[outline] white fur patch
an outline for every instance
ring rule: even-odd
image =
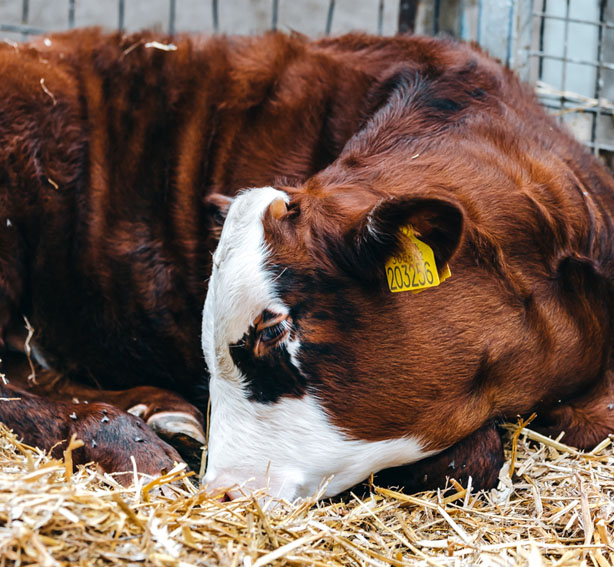
[[[237,484],[252,489],[268,487],[272,495],[290,500],[314,494],[322,483],[330,478],[324,497],[337,494],[384,468],[414,462],[435,453],[423,450],[418,439],[402,437],[397,439],[373,442],[351,438],[332,424],[313,394],[305,394],[302,398],[283,397],[275,403],[250,402],[245,386],[245,377],[234,363],[229,347],[240,340],[264,309],[277,313],[288,313],[288,307],[277,297],[273,277],[264,269],[268,253],[264,239],[262,216],[271,202],[280,196],[287,200],[286,193],[267,187],[246,192],[237,197],[230,208],[214,258],[214,264],[203,314],[203,348],[210,373],[211,418],[207,472],[203,481],[213,490]],[[291,361],[299,370],[300,338],[286,343]]]
[[[267,487],[271,495],[289,500],[313,495],[324,481],[330,479],[323,496],[332,496],[367,478],[372,472],[417,461],[434,453],[422,450],[419,441],[407,438],[373,442],[351,439],[331,425],[327,417],[313,396],[307,395],[300,399],[286,397],[274,404],[263,404],[247,400],[242,388],[235,382],[218,378],[211,383],[212,409],[207,473],[204,480],[213,489],[236,484],[252,489]]]

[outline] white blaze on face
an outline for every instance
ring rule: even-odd
[[[250,401],[245,377],[234,363],[229,346],[239,342],[265,308],[274,313],[288,313],[289,309],[276,294],[274,278],[265,268],[268,255],[262,223],[263,215],[272,201],[280,197],[288,202],[287,194],[269,187],[247,191],[237,197],[229,209],[218,247],[213,258],[213,268],[204,309],[202,334],[203,348],[210,374],[211,417],[207,469],[204,482],[215,489],[239,485],[249,489],[268,488],[271,495],[291,500],[297,497],[308,497],[315,493],[322,482],[332,477],[324,495],[334,495],[367,478],[371,472],[416,461],[434,453],[422,450],[418,439],[403,437],[391,440],[372,442],[351,438],[333,425],[313,394],[307,393],[300,398],[283,396],[275,404]],[[297,365],[300,358],[300,339],[286,343],[293,364]]]

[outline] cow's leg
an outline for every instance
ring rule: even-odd
[[[470,475],[472,479],[472,487],[477,490],[495,487],[498,482],[499,472],[504,462],[504,456],[501,436],[495,424],[489,423],[451,447],[440,453],[411,465],[393,468],[382,471],[375,476],[375,483],[382,486],[393,486],[402,488],[406,492],[417,492],[445,487],[449,478],[453,478],[466,487]]]
[[[106,402],[119,409],[141,418],[160,437],[175,448],[193,470],[199,471],[202,455],[202,449],[205,444],[204,419],[201,411],[177,393],[151,386],[140,386],[121,391],[108,391],[87,387],[64,379],[59,394],[77,403]]]
[[[104,403],[76,404],[45,398],[20,389],[10,384],[0,383],[0,420],[9,427],[28,444],[48,450],[53,448],[53,455],[59,457],[73,434],[84,442],[84,446],[73,451],[73,462],[79,464],[94,461],[106,472],[121,472],[132,471],[133,467],[130,457],[134,457],[139,472],[156,475],[173,466],[175,462],[181,462],[181,457],[174,449],[155,435],[140,418]],[[132,477],[125,477],[126,481],[130,481]]]
[[[571,402],[563,403],[552,409],[545,411],[538,411],[537,419],[531,426],[539,432],[552,437],[557,437],[561,432],[565,432],[561,442],[583,450],[590,450],[603,440],[609,435],[614,434],[614,372],[609,371],[604,378],[583,396]]]
[[[206,442],[204,430],[204,419],[201,411],[177,393],[151,386],[141,386],[122,391],[105,391],[89,389],[79,395],[78,384],[75,388],[75,396],[78,400],[80,395],[87,400],[107,401],[115,406],[143,419],[152,430],[168,443],[177,449],[183,458],[193,470],[199,471],[202,456],[202,449]]]
[[[85,405],[97,402],[109,404],[117,410],[127,412],[140,418],[160,437],[175,448],[193,470],[199,471],[202,454],[202,447],[205,443],[203,414],[193,405],[176,393],[156,387],[141,386],[119,391],[112,391],[89,387],[71,380],[54,372],[37,368],[36,381],[28,380],[30,365],[21,354],[9,354],[4,362],[5,371],[12,384],[25,390],[32,394],[59,401],[68,402],[74,405]]]

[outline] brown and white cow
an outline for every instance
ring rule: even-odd
[[[388,64],[387,53],[368,47],[372,40],[356,37],[319,47],[303,38],[272,34],[259,38],[167,38],[151,33],[106,35],[94,29],[49,36],[24,45],[0,44],[0,354],[6,366],[12,350],[31,351],[40,366],[33,381],[23,359],[4,367],[10,383],[0,385],[0,419],[31,443],[60,451],[73,432],[86,443],[73,457],[76,462],[96,460],[107,470],[132,470],[131,454],[142,471],[157,472],[180,456],[152,433],[146,423],[169,438],[184,437],[189,449],[203,442],[202,411],[207,405],[207,373],[200,344],[201,319],[214,242],[219,234],[218,211],[222,198],[243,188],[271,184],[282,178],[303,181],[332,162],[368,113],[371,103],[366,94]],[[368,65],[361,65],[360,51],[370,48],[374,54]],[[24,327],[26,318],[35,332],[29,341]]]
[[[0,383],[0,418],[32,444],[60,451],[73,432],[86,443],[72,456],[77,463],[96,459],[107,471],[132,469],[131,454],[142,471],[156,472],[180,456],[153,434],[147,424],[198,459],[203,438],[202,413],[207,401],[207,374],[200,345],[201,317],[214,244],[219,233],[218,208],[225,203],[218,194],[232,195],[243,188],[273,184],[284,178],[299,183],[332,163],[378,102],[378,87],[397,63],[420,56],[421,44],[356,36],[319,43],[274,33],[260,38],[169,38],[150,33],[106,35],[93,29],[45,37],[26,45],[0,44],[0,354],[9,384]],[[28,363],[13,354],[30,349],[39,366],[32,381]],[[35,333],[28,339],[24,324],[27,319]]]
[[[565,442],[588,449],[614,431],[613,301],[614,297],[614,182],[611,174],[542,110],[528,88],[477,49],[447,41],[403,38],[354,46],[363,61],[379,51],[387,52],[390,63],[367,94],[375,106],[332,163],[303,183],[267,186],[241,193],[230,206],[216,253],[203,316],[203,347],[210,374],[211,415],[208,466],[205,480],[211,488],[268,486],[272,493],[289,499],[313,494],[327,478],[326,496],[336,494],[380,470],[426,459],[425,474],[474,475],[482,487],[493,483],[501,463],[496,421],[537,412],[536,426],[549,433],[565,432]],[[412,294],[417,282],[446,280]],[[331,41],[318,44],[317,50],[336,45]]]
[[[0,332],[5,363],[10,349],[31,350],[40,365],[35,381],[26,379],[29,371],[7,372],[11,383],[0,385],[0,418],[33,444],[49,447],[75,434],[86,442],[74,455],[74,461],[96,460],[107,470],[130,470],[132,454],[141,470],[154,473],[180,457],[145,424],[171,438],[178,435],[200,444],[208,375],[200,347],[202,311],[213,251],[228,196],[246,188],[276,186],[241,194],[229,212],[205,313],[205,353],[212,372],[213,416],[209,479],[212,485],[270,475],[274,490],[285,496],[309,493],[323,477],[336,473],[328,491],[335,492],[378,469],[437,454],[400,473],[404,484],[471,473],[482,486],[494,483],[502,449],[493,421],[536,409],[552,432],[564,428],[570,441],[586,447],[613,429],[608,403],[611,179],[600,165],[550,121],[508,72],[473,48],[447,41],[406,37],[384,39],[357,35],[315,42],[274,33],[260,38],[161,38],[153,34],[109,35],[91,30],[51,36],[28,45],[0,46]],[[384,264],[406,246],[398,229],[408,224],[432,247],[440,270],[448,262],[453,274],[445,283],[417,294],[389,292],[385,286]],[[24,342],[24,315],[36,332]]]

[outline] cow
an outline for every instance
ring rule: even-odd
[[[232,499],[243,491],[267,487],[272,495],[289,500],[314,494],[331,497],[384,468],[383,479],[414,487],[445,481],[445,476],[473,477],[481,488],[495,485],[502,461],[499,422],[537,414],[533,427],[581,449],[590,449],[614,431],[613,303],[614,299],[614,181],[611,173],[540,107],[530,88],[475,46],[444,40],[406,37],[391,39],[324,40],[314,45],[317,50],[345,48],[347,65],[357,55],[364,66],[385,52],[387,64],[364,96],[370,99],[368,114],[331,163],[305,181],[270,184],[240,193],[229,206],[216,250],[203,313],[202,344],[210,376],[210,441],[205,484]]]
[[[8,383],[0,383],[0,419],[30,443],[60,453],[73,433],[85,443],[73,452],[73,463],[96,461],[107,473],[133,469],[155,475],[183,457],[198,464],[211,374],[212,409],[211,454],[206,480],[212,490],[253,477],[262,485],[269,471],[272,490],[284,496],[307,494],[324,476],[336,475],[327,492],[332,494],[382,468],[423,460],[380,477],[413,488],[435,486],[448,476],[473,477],[475,486],[492,486],[503,458],[497,419],[538,409],[546,431],[566,430],[568,439],[586,447],[611,429],[600,403],[607,395],[608,350],[600,343],[608,333],[608,249],[611,179],[603,168],[547,117],[512,76],[476,48],[447,40],[412,37],[380,38],[357,34],[317,41],[275,33],[253,38],[166,37],[150,32],[129,34],[81,30],[0,47],[0,350]],[[416,294],[382,290],[383,261],[410,256],[429,245],[433,263],[417,279],[446,282]],[[225,218],[225,234],[212,260]]]
[[[200,345],[201,319],[213,251],[230,197],[245,188],[285,182],[299,184],[332,163],[378,103],[378,91],[393,67],[408,58],[417,58],[422,47],[404,39],[387,40],[355,35],[332,41],[312,42],[301,36],[274,33],[252,38],[214,37],[169,37],[150,32],[109,34],[90,29],[43,36],[26,44],[0,43],[0,354],[5,381],[0,381],[0,419],[28,442],[60,455],[73,434],[85,443],[73,452],[73,463],[96,462],[107,472],[133,470],[132,455],[138,470],[154,475],[184,457],[198,470],[204,436],[203,412],[207,408],[208,374]]]

